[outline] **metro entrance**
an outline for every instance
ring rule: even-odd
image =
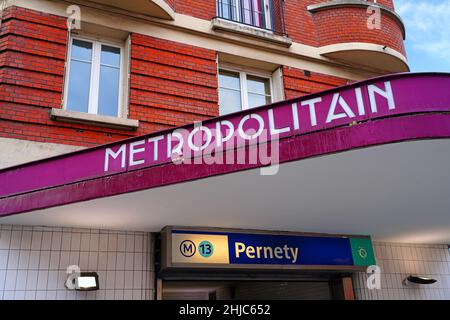
[[[323,300],[346,299],[343,286],[339,285],[339,281],[291,281],[257,280],[239,281],[235,280],[225,281],[161,281],[161,291],[158,295],[158,299],[167,300]],[[351,293],[347,298],[353,297]]]

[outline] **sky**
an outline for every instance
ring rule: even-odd
[[[433,71],[450,72],[450,0],[394,0],[396,12],[400,14],[406,26],[406,47],[409,64],[412,72]]]

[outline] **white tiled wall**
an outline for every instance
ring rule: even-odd
[[[418,300],[416,299],[450,300],[450,255],[447,245],[421,245],[375,242],[374,247],[378,265],[381,269],[381,290],[368,290],[366,284],[367,275],[362,273],[354,276],[354,286],[357,299],[366,300]],[[413,286],[404,286],[402,282],[410,274],[427,276],[438,280],[436,284],[431,285]]]
[[[151,233],[135,232],[126,232],[90,229],[58,228],[0,225],[0,300],[5,299],[152,299],[154,294],[153,237]],[[82,271],[98,271],[100,290],[91,292],[80,292],[67,290],[64,285],[67,278],[66,269],[70,265],[79,265]]]

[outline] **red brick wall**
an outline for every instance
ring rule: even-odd
[[[166,128],[180,125],[218,115],[215,51],[207,50],[136,34],[132,35],[132,49],[130,101],[129,112],[131,118],[140,120],[139,130],[132,132],[94,126],[53,121],[49,117],[51,108],[61,108],[67,44],[66,19],[17,7],[10,7],[4,13],[4,17],[0,31],[0,137],[5,137],[57,143],[90,146],[152,132]]]
[[[346,79],[313,72],[309,74],[305,74],[305,71],[300,69],[283,66],[283,79],[285,95],[286,100],[325,90],[338,86],[346,85],[350,82]]]
[[[51,108],[61,108],[67,38],[66,19],[17,7],[11,7],[4,11],[2,24],[0,30],[0,137],[4,137],[56,143],[79,145],[93,145],[127,137],[129,133],[95,127],[51,121],[49,115]]]
[[[288,36],[295,42],[318,47],[319,46],[347,42],[365,42],[386,45],[402,53],[405,53],[401,29],[396,22],[389,16],[383,13],[381,30],[370,30],[366,27],[367,19],[371,16],[366,12],[366,8],[337,8],[326,10],[312,14],[307,10],[307,6],[314,4],[323,3],[328,0],[285,0],[284,14],[285,20],[285,30]],[[173,0],[176,12],[196,17],[201,19],[210,20],[216,16],[216,0]],[[385,6],[394,10],[393,0],[378,0],[377,3]]]
[[[364,8],[352,8],[335,8],[314,13],[313,19],[317,36],[318,45],[322,46],[341,43],[356,42],[361,42],[385,45],[398,51],[405,54],[405,50],[402,31],[397,21],[385,13],[382,13],[381,24],[381,29],[375,29],[371,30],[367,28],[367,20],[369,16]]]
[[[173,0],[174,4],[175,12],[195,17],[202,19],[209,20],[216,16],[216,0]]]
[[[49,116],[51,108],[61,108],[67,44],[66,18],[46,14],[17,7],[10,7],[4,13],[4,17],[0,31],[0,137],[5,137],[55,143],[89,146],[147,133],[210,118],[218,115],[217,69],[215,51],[137,34],[131,36],[131,67],[129,117],[140,121],[139,130],[132,132],[95,126],[52,121]],[[291,98],[345,84],[347,80],[315,73],[305,76],[302,70],[288,67],[283,68],[286,98]]]
[[[133,33],[132,40],[131,81],[130,98],[130,118],[139,119],[143,127],[153,130],[182,125],[191,122],[203,120],[218,115],[217,71],[216,58],[216,52],[209,50]]]

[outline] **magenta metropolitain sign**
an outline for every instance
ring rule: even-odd
[[[0,211],[3,201],[6,214],[30,209],[11,208],[14,204],[8,204],[6,200],[35,192],[82,182],[102,179],[102,191],[94,192],[88,196],[79,196],[77,201],[171,183],[244,169],[262,167],[342,150],[411,139],[450,137],[450,126],[442,124],[449,120],[450,102],[450,74],[425,73],[421,74],[401,74],[377,78],[294,99],[240,112],[177,128],[113,143],[19,166],[0,170]],[[164,168],[173,172],[165,172],[172,176],[165,180],[148,184],[141,179],[156,179],[156,170],[148,177],[139,173],[148,172],[149,168],[158,168],[158,178]],[[126,187],[117,182],[115,191],[105,190],[112,177],[129,175],[134,174]],[[347,134],[348,141],[335,135],[342,131],[351,132],[352,136]],[[335,140],[324,140],[325,135],[332,133],[336,136]],[[257,151],[254,159],[249,155],[252,148]],[[130,181],[134,181],[138,187],[129,188]],[[67,203],[73,201],[67,198],[62,202]],[[175,171],[181,177],[173,177]],[[303,150],[298,141],[303,141]]]

